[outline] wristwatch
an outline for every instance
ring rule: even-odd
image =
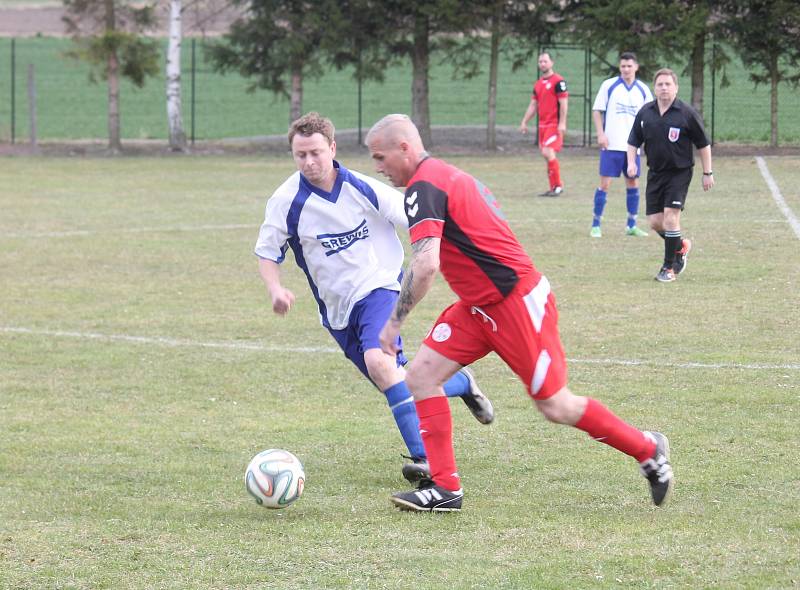
[[[708,171],[710,172],[703,172],[702,174],[705,176],[713,176],[713,171]]]

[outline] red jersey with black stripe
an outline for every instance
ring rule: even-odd
[[[532,98],[536,99],[538,103],[539,125],[542,126],[554,125],[558,123],[560,114],[558,102],[558,98],[568,98],[568,94],[566,82],[558,73],[554,73],[547,77],[537,80],[533,88]]]
[[[440,258],[440,270],[451,288],[461,300],[471,305],[486,305],[500,301],[510,293],[521,279],[532,275],[535,283],[540,275],[507,223],[495,198],[487,187],[470,175],[438,159],[428,158],[421,163],[408,183],[405,195],[405,207],[412,243],[430,237],[441,239]]]

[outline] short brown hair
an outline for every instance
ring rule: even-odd
[[[334,140],[335,130],[332,121],[316,112],[309,112],[291,123],[288,130],[288,141],[291,148],[292,142],[295,135],[299,134],[305,137],[309,137],[316,133],[323,135],[330,146]]]
[[[654,76],[653,85],[655,86],[657,79],[661,76],[666,75],[670,75],[677,87],[678,81],[677,75],[674,72],[674,71],[668,68],[662,68],[657,71]]]

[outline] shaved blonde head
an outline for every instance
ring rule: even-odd
[[[382,145],[395,145],[402,141],[407,141],[416,151],[424,151],[424,147],[418,130],[416,126],[408,116],[404,114],[390,114],[385,116],[373,125],[367,134],[365,141],[368,146],[372,140],[380,138]]]
[[[418,166],[428,155],[425,149],[417,127],[407,115],[401,114],[391,114],[385,116],[372,126],[365,139],[376,167],[376,170],[389,178],[395,186],[402,187],[412,177]]]

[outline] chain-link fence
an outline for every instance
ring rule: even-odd
[[[63,56],[72,43],[67,39],[39,37],[35,38],[0,39],[0,142],[30,142],[33,129],[39,142],[107,138],[107,90],[104,82],[90,84],[86,65]],[[184,39],[182,55],[182,99],[184,128],[188,137],[196,141],[255,137],[285,133],[289,120],[289,102],[285,97],[277,97],[265,90],[247,91],[252,81],[233,74],[223,76],[210,68],[202,39]],[[363,129],[388,112],[411,112],[411,67],[405,62],[388,69],[384,83],[365,82],[360,90],[350,71],[330,71],[318,80],[305,80],[302,110],[317,110],[332,118],[339,129]],[[728,65],[729,88],[712,85],[712,72],[706,72],[705,122],[718,142],[767,143],[770,131],[770,99],[768,87],[754,87],[742,65]],[[432,125],[479,127],[487,125],[488,58],[483,74],[470,80],[453,79],[451,67],[433,57],[430,75],[430,101]],[[599,71],[600,61],[585,49],[569,45],[554,46],[555,69],[566,78],[570,92],[568,144],[581,145],[592,142],[591,103],[605,75]],[[144,139],[167,140],[165,82],[163,74],[140,89],[125,81],[121,85],[121,132],[123,140]],[[497,94],[497,126],[510,128],[518,125],[529,101],[532,83],[538,75],[535,58],[522,70],[512,73],[509,60],[501,60]],[[778,102],[779,141],[783,145],[800,145],[800,93],[789,86],[780,86]],[[690,88],[688,76],[680,75],[680,97],[687,101]],[[667,64],[680,73],[685,64]],[[483,141],[484,135],[477,131],[476,144]]]

